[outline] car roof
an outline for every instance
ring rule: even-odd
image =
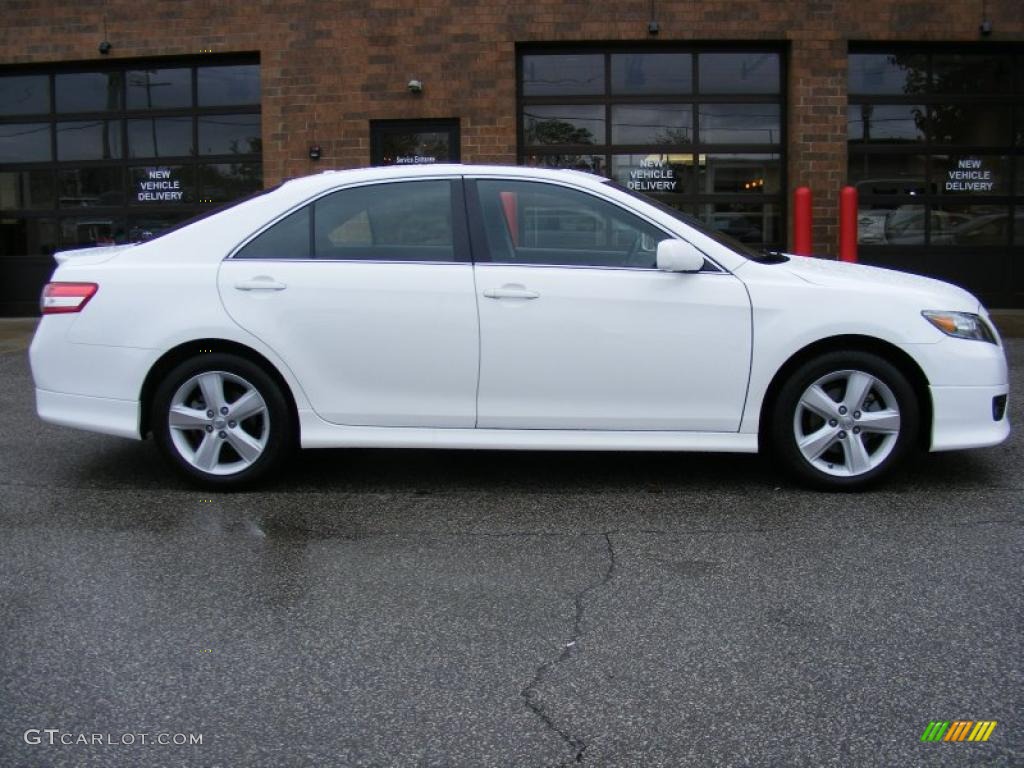
[[[353,183],[455,175],[519,177],[526,179],[540,179],[568,181],[586,186],[604,185],[608,180],[604,177],[583,171],[568,169],[559,169],[493,164],[436,164],[401,165],[344,169],[329,169],[318,173],[291,179],[283,183],[282,187],[295,191],[312,192]]]

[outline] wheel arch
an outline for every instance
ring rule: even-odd
[[[918,363],[907,353],[894,344],[874,337],[858,335],[839,335],[818,340],[800,349],[784,362],[771,379],[761,404],[759,427],[759,443],[763,446],[770,444],[765,434],[771,422],[771,416],[782,386],[799,366],[810,360],[823,354],[839,351],[857,351],[875,354],[896,367],[906,376],[918,399],[920,410],[920,418],[917,438],[919,446],[927,450],[930,446],[933,417],[933,409],[928,379]]]
[[[186,360],[210,353],[225,353],[237,355],[258,366],[277,383],[288,404],[290,417],[297,441],[300,427],[297,407],[294,395],[285,378],[274,364],[263,355],[252,348],[238,342],[217,338],[203,338],[182,343],[167,351],[152,365],[143,382],[140,394],[140,434],[144,439],[151,430],[150,415],[154,395],[163,377],[175,367]]]

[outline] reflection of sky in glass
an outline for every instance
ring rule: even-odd
[[[703,104],[698,107],[700,142],[705,143],[748,143],[769,144],[781,142],[780,107],[776,104]]]
[[[46,123],[23,123],[21,124],[0,124],[0,162],[23,162],[46,161],[51,160],[50,131],[50,125]]]
[[[32,114],[45,113],[49,112],[49,78],[45,75],[35,75],[31,76],[16,76],[0,77],[0,114],[5,115]]]
[[[121,109],[122,99],[122,72],[101,73],[82,73],[60,74],[56,76],[55,86],[56,98],[56,111],[64,113],[75,112],[95,112]]]
[[[198,118],[200,154],[241,154],[258,152],[260,148],[260,115],[218,115],[216,116],[202,116]]]
[[[778,53],[751,52],[749,53],[713,53],[701,54],[698,59],[700,92],[716,94],[745,93],[776,93],[780,92],[779,57]]]
[[[192,118],[134,119],[128,120],[128,156],[135,158],[183,156],[192,154]]]
[[[237,65],[239,66],[200,67],[197,71],[198,106],[216,106],[249,104],[256,105],[260,103],[260,74],[258,65]]]
[[[612,54],[611,63],[612,93],[628,94],[653,94],[688,93],[692,91],[692,58],[691,54],[667,53]]]
[[[110,159],[122,157],[120,121],[114,120],[94,120],[57,123],[57,159],[62,161],[73,160]]]
[[[175,69],[143,70],[129,70],[126,77],[127,109],[148,109],[183,108],[191,106],[191,69],[185,68]]]
[[[522,58],[522,82],[524,96],[552,95],[595,95],[604,93],[604,57],[600,54],[585,54],[583,55],[527,55]]]
[[[688,105],[617,105],[612,107],[612,142],[616,144],[677,144],[692,142],[692,107]]]
[[[848,139],[853,140],[886,140],[921,141],[924,137],[923,130],[918,124],[924,120],[925,107],[921,105],[851,105],[848,109]]]
[[[848,81],[849,92],[853,94],[890,94],[919,93],[925,90],[926,77],[925,76],[926,60],[924,56],[896,56],[888,54],[851,54],[849,58]]]

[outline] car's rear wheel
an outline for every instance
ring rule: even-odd
[[[885,359],[871,353],[852,351],[827,353],[800,366],[780,389],[771,423],[771,439],[776,455],[797,478],[816,487],[831,490],[851,490],[865,487],[890,472],[915,446],[918,433],[920,408],[912,386],[900,370]]]
[[[150,421],[156,441],[169,461],[190,479],[206,487],[228,490],[251,484],[279,467],[285,458],[292,443],[293,428],[286,399],[277,383],[260,366],[232,354],[215,353],[202,355],[179,364],[162,380],[155,393]]]

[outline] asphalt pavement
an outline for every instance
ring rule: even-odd
[[[1022,435],[995,449],[923,456],[880,490],[861,494],[817,494],[782,481],[757,456],[341,450],[303,452],[276,484],[258,493],[223,495],[199,493],[166,470],[154,446],[45,425],[35,418],[25,351],[13,343],[0,353],[0,767],[129,766],[1024,766],[1022,618]],[[920,736],[932,720],[998,721],[987,743],[923,743]],[[1010,339],[1014,392],[1024,391],[1024,340]],[[1011,420],[1022,424],[1020,399],[1011,394]]]

